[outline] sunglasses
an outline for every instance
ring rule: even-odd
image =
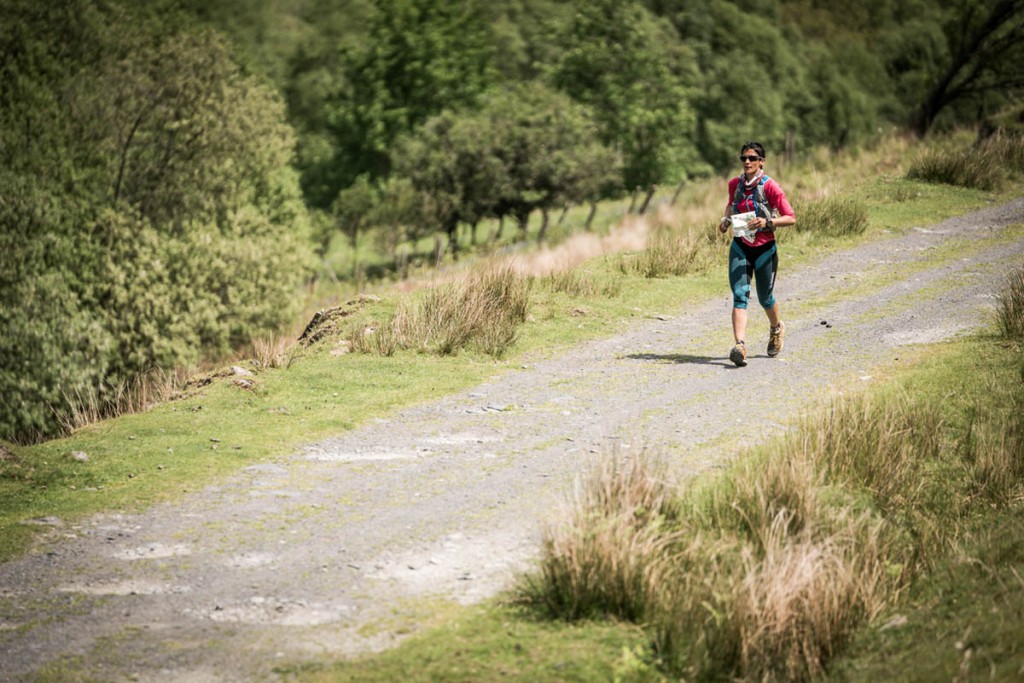
[[[750,162],[754,162],[758,161],[763,158],[759,156],[752,155],[748,156],[740,156],[739,159],[742,162],[746,161]]]

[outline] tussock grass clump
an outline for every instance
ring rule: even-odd
[[[963,457],[967,467],[971,493],[985,503],[1008,505],[1024,500],[1024,397],[1018,391],[1000,405],[978,405],[969,417],[966,436],[962,442]]]
[[[704,527],[739,533],[756,541],[761,548],[766,547],[765,532],[783,520],[790,532],[796,533],[811,527],[821,515],[818,493],[822,483],[821,476],[813,461],[806,457],[766,457],[740,461],[727,476],[716,480],[706,491],[696,496],[697,504],[694,509]]]
[[[973,492],[986,501],[1008,504],[1024,498],[1024,401],[1024,396],[1019,392],[1000,391],[1001,387],[992,387],[991,395],[1003,395],[1002,402],[979,403],[969,416],[966,436],[963,441],[964,459],[968,464]],[[1012,341],[1024,342],[1024,268],[1018,268],[1010,274],[998,296],[997,321],[1001,336]]]
[[[1005,135],[995,135],[969,147],[951,150],[932,149],[915,160],[907,172],[907,177],[931,183],[939,183],[988,191],[1000,189],[1009,175],[1024,166],[1024,139]]]
[[[984,190],[994,190],[1000,185],[1002,173],[1002,161],[992,158],[981,149],[973,147],[968,149],[953,151],[934,151],[926,153],[913,163],[907,173],[908,178],[931,183],[938,183]]]
[[[866,205],[856,198],[847,196],[831,196],[813,201],[800,203],[793,209],[798,219],[795,228],[798,232],[810,232],[828,238],[862,234],[868,226],[868,214]]]
[[[538,574],[526,576],[520,589],[527,601],[544,606],[553,616],[570,619],[607,614],[629,619],[642,619],[654,594],[666,582],[666,574],[671,571],[671,549],[678,539],[667,527],[677,514],[663,463],[645,455],[633,456],[615,453],[599,462],[576,487],[575,498],[563,517],[549,528],[544,538],[542,558]]]
[[[1012,272],[998,297],[997,320],[1000,332],[1007,339],[1024,342],[1024,266]]]
[[[184,389],[189,375],[186,370],[167,371],[155,369],[128,381],[101,390],[94,387],[67,393],[62,407],[54,410],[56,421],[63,433],[70,434],[88,425],[117,416],[144,412],[155,405],[172,399]]]
[[[600,296],[611,298],[618,296],[622,290],[622,281],[617,277],[610,277],[600,278],[592,274],[587,273],[578,268],[550,273],[542,278],[541,284],[553,292],[560,292],[572,297],[592,298]]]
[[[354,352],[373,354],[389,357],[393,355],[397,350],[398,345],[396,340],[393,321],[379,323],[372,321],[357,321],[351,324],[346,338],[350,350]]]
[[[782,514],[766,530],[763,555],[748,551],[743,555],[741,578],[733,587],[731,620],[739,647],[737,672],[744,680],[777,681],[808,680],[823,673],[827,663],[847,641],[855,628],[867,617],[874,616],[885,604],[885,571],[879,553],[878,525],[866,517],[850,519],[842,531],[817,540],[808,532],[792,535]]]
[[[941,417],[933,407],[900,394],[877,399],[868,396],[835,399],[826,413],[811,420],[802,431],[800,440],[792,446],[805,457],[811,458],[823,467],[827,480],[866,488],[877,505],[885,512],[911,509],[922,502],[926,478],[922,475],[927,464],[938,461],[942,447]]]
[[[656,648],[670,670],[700,679],[805,681],[821,673],[831,657],[842,648],[855,628],[886,605],[894,578],[887,571],[893,551],[883,520],[869,510],[854,510],[855,493],[827,480],[826,471],[808,450],[792,449],[788,445],[759,457],[742,460],[723,477],[689,493],[686,523],[695,541],[688,546],[684,569],[685,585],[650,613]]]
[[[272,335],[268,338],[262,338],[252,341],[252,361],[257,370],[264,370],[276,368],[289,368],[301,354],[301,346],[287,337]]]
[[[715,256],[712,247],[716,242],[705,227],[686,227],[678,229],[660,228],[651,235],[645,248],[638,253],[624,257],[620,261],[620,268],[624,274],[633,274],[648,278],[671,277],[703,272],[710,264]]]
[[[422,350],[450,356],[471,345],[494,357],[501,357],[517,339],[519,328],[525,321],[529,310],[533,278],[519,274],[512,266],[486,267],[472,272],[465,279],[446,283],[427,290],[419,299],[406,299],[400,303],[394,317],[386,323],[368,325],[361,321],[350,329],[347,337],[352,350],[391,356],[398,348]]]

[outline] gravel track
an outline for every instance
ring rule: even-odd
[[[640,321],[624,334],[582,345],[554,358],[537,360],[461,393],[397,413],[274,462],[254,465],[216,486],[138,515],[103,514],[74,527],[58,527],[34,552],[0,566],[0,681],[30,680],[46,667],[70,679],[209,682],[275,680],[275,665],[313,659],[321,661],[390,646],[441,599],[470,603],[494,595],[536,556],[543,525],[588,459],[609,449],[650,446],[667,453],[682,474],[723,466],[738,450],[784,430],[801,412],[836,388],[865,382],[881,366],[898,365],[902,347],[961,335],[990,322],[995,293],[1007,271],[1024,262],[1024,239],[1007,237],[1002,227],[1024,222],[1024,198],[826,257],[817,265],[790,271],[783,253],[777,289],[787,326],[786,347],[777,360],[763,355],[767,331],[763,315],[751,309],[750,365],[736,369],[725,358],[731,343],[727,290],[715,301]]]

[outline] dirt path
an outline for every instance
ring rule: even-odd
[[[439,598],[470,602],[492,595],[536,554],[542,523],[591,453],[647,445],[666,451],[685,473],[722,465],[738,448],[774,434],[828,388],[866,381],[883,364],[897,363],[903,346],[946,339],[989,322],[995,293],[1006,272],[1024,261],[1024,239],[1009,237],[1000,228],[1024,221],[1024,198],[832,256],[797,273],[782,267],[778,289],[787,325],[786,349],[778,360],[764,357],[765,324],[759,312],[752,315],[750,365],[737,370],[724,358],[730,345],[728,298],[641,322],[625,334],[583,345],[556,358],[536,362],[460,394],[407,410],[273,463],[250,466],[226,483],[136,516],[104,515],[78,526],[61,528],[37,552],[0,566],[0,680],[25,680],[44,669],[64,680],[219,681],[274,680],[273,666],[387,647]]]

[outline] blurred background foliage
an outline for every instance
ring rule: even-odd
[[[551,212],[636,193],[731,169],[739,142],[760,139],[775,156],[791,157],[820,146],[853,147],[896,127],[922,135],[963,125],[989,125],[1019,104],[1024,87],[1024,0],[300,0],[0,0],[0,436],[20,441],[52,436],[59,428],[53,414],[75,396],[103,397],[141,373],[214,359],[294,321],[313,277],[361,278],[360,263],[336,270],[320,258],[337,235],[358,255],[364,238],[394,256],[395,269],[426,240],[456,248],[460,228],[471,228],[473,243],[493,241],[503,230],[477,235],[481,220],[513,225],[521,240],[531,216],[540,216],[543,240]]]

